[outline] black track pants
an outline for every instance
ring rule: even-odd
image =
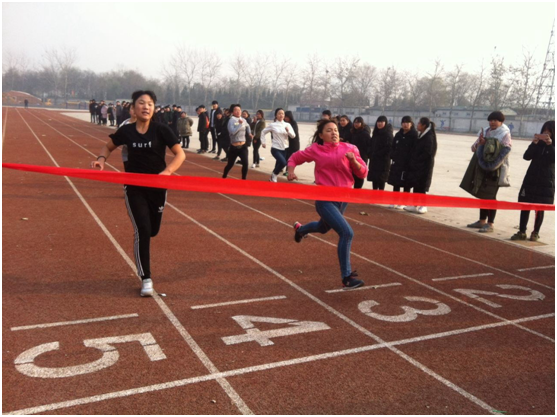
[[[125,185],[124,190],[126,206],[131,220],[134,231],[134,255],[136,263],[138,275],[143,279],[151,278],[150,259],[150,239],[158,234],[161,224],[163,211],[166,203],[166,198],[167,190],[153,188]]]

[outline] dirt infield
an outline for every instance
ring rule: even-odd
[[[341,290],[336,251],[337,236],[333,232],[293,242],[293,221],[307,222],[318,218],[312,202],[203,193],[169,191],[161,232],[152,242],[153,281],[160,296],[144,299],[138,296],[140,282],[135,273],[132,244],[133,233],[125,207],[121,186],[3,169],[3,413],[12,414],[293,414],[555,414],[555,370],[554,257],[427,221],[417,216],[374,206],[349,205],[346,215],[355,233],[351,262],[367,286],[350,292]],[[97,155],[110,130],[52,112],[4,108],[3,162],[83,168]],[[190,152],[178,175],[221,177],[223,164]],[[119,149],[107,161],[117,170],[123,170]],[[268,175],[250,169],[248,178],[268,182]],[[239,177],[238,166],[229,175]]]

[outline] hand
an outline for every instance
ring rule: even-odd
[[[166,169],[164,170],[157,175],[163,175],[168,176],[172,175],[172,173]]]
[[[298,180],[298,178],[292,170],[291,172],[291,168],[288,173],[287,179],[289,180],[287,181],[291,181]]]
[[[100,168],[101,172],[103,169],[104,171],[105,159],[101,159],[100,161],[98,160],[92,161],[91,164],[91,168],[95,169],[96,168]]]
[[[481,145],[485,145],[484,131],[483,128],[480,134],[480,139],[479,144]]]
[[[286,132],[288,133],[289,131],[288,127],[285,127]]]
[[[347,152],[345,155],[350,162],[352,162],[356,160],[356,159],[353,152]]]
[[[266,148],[266,144],[262,144],[262,147],[265,148]]]
[[[252,134],[250,134],[248,135],[250,139],[253,139],[254,135]]]
[[[239,123],[242,124],[243,124],[243,119],[239,119]]]

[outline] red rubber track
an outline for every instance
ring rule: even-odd
[[[554,258],[471,232],[437,224],[418,216],[374,206],[349,205],[346,216],[354,230],[352,264],[367,285],[362,290],[327,293],[341,287],[334,231],[294,243],[292,223],[318,220],[312,202],[170,191],[160,234],[152,240],[151,252],[154,288],[167,296],[155,299],[138,297],[140,282],[126,258],[133,260],[133,234],[120,186],[75,179],[70,180],[97,218],[90,212],[65,178],[3,169],[3,412],[78,414],[240,414],[483,414],[500,411],[512,414],[555,414],[555,379]],[[54,165],[47,151],[61,167],[87,168],[112,131],[50,111],[3,108],[2,118],[7,121],[2,162]],[[150,333],[167,358],[151,362],[139,342],[114,344],[120,357],[113,365],[94,372],[60,378],[31,377],[19,372],[14,361],[24,352],[42,344],[59,342],[60,350],[36,355],[33,364],[44,369],[76,366],[99,360],[104,352],[84,346],[84,340]],[[324,323],[329,329],[271,338],[272,345],[262,346],[257,340],[228,345],[225,338],[245,334],[235,316],[252,316]],[[179,175],[220,177],[225,164],[189,152]],[[15,327],[127,315],[135,317],[19,331]],[[411,321],[392,321],[405,310],[439,310],[439,315],[418,314]],[[199,309],[191,307],[270,297],[281,298]],[[262,332],[292,325],[265,322],[252,324]],[[268,181],[268,174],[249,169],[248,179]],[[118,149],[107,161],[123,170]],[[235,166],[230,176],[239,176],[240,167]]]

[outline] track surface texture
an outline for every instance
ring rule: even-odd
[[[134,270],[132,227],[124,205],[122,186],[3,169],[3,376],[3,414],[491,414],[555,414],[555,356],[554,257],[430,222],[413,215],[374,206],[349,205],[346,216],[354,230],[352,264],[366,284],[362,289],[342,292],[336,250],[337,236],[333,231],[294,243],[292,223],[318,220],[312,201],[290,200],[169,191],[160,235],[153,239],[151,254],[154,285],[160,296],[139,298],[140,281]],[[86,168],[99,152],[110,130],[52,112],[4,108],[3,162]],[[225,164],[190,153],[177,174],[220,178]],[[118,149],[109,158],[107,169],[124,170]],[[248,179],[268,181],[268,175],[250,169]],[[241,169],[235,166],[228,177],[238,177]]]

